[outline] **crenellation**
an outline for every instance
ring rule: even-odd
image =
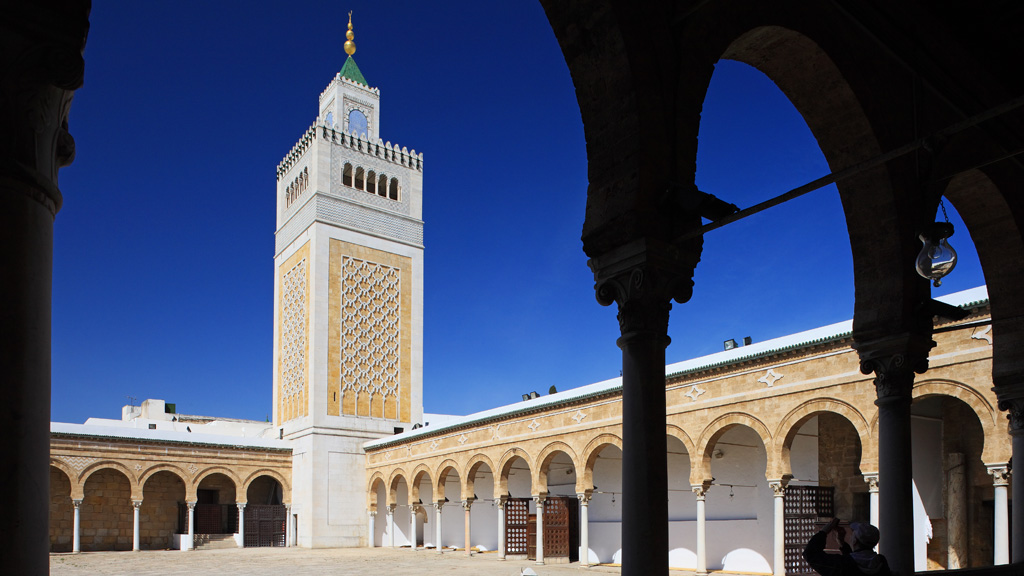
[[[279,164],[277,168],[277,180],[280,181],[304,154],[310,146],[312,142],[316,137],[316,123],[307,129],[297,142],[285,156]]]

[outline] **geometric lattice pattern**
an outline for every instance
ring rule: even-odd
[[[341,392],[343,396],[354,395],[355,402],[347,403],[352,406],[368,405],[370,416],[383,417],[399,413],[400,391],[401,294],[400,269],[349,256],[343,256],[341,268]]]
[[[303,258],[287,272],[283,278],[282,293],[281,352],[280,360],[281,370],[281,399],[287,415],[286,420],[295,415],[294,409],[301,400],[305,388],[306,344],[306,316],[307,264]]]

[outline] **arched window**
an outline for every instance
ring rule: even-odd
[[[359,190],[365,190],[365,173],[363,168],[357,167],[355,171],[355,180],[354,187]]]
[[[377,190],[377,183],[376,176],[374,171],[368,171],[367,178],[367,182],[366,191],[371,193],[376,194]]]
[[[334,123],[333,112],[328,111],[326,115],[326,125],[329,127],[333,127]]]
[[[345,163],[343,169],[342,182],[344,186],[353,187],[353,166],[349,163]]]
[[[368,129],[368,121],[364,114],[358,110],[352,109],[349,114],[348,132],[366,140]]]
[[[378,186],[377,191],[378,195],[383,197],[387,197],[387,186],[388,182],[387,180],[387,176],[382,174],[379,178]]]
[[[390,182],[388,197],[393,200],[399,200],[399,186],[397,178],[392,178]]]

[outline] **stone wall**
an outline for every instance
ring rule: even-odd
[[[71,552],[72,545],[73,516],[74,512],[70,494],[71,488],[70,481],[65,473],[51,466],[50,471],[50,511],[49,518],[50,552]]]
[[[181,479],[171,472],[165,471],[157,473],[148,479],[143,488],[143,503],[140,509],[140,548],[146,550],[154,550],[169,549],[173,547],[173,535],[179,530],[178,521],[179,505],[185,501],[185,486]]]
[[[246,496],[246,500],[248,504],[260,505],[267,504],[280,504],[278,495],[279,487],[279,483],[271,477],[264,476],[256,479],[249,486]]]
[[[133,510],[131,502],[131,487],[128,478],[119,471],[112,469],[101,469],[89,476],[85,483],[85,496],[81,505],[81,551],[118,550],[132,550]]]
[[[835,488],[835,515],[845,520],[865,521],[869,518],[855,516],[855,505],[856,493],[867,493],[868,487],[864,481],[859,469],[861,458],[861,443],[856,430],[846,418],[837,414],[821,412],[818,416],[818,426],[819,486],[831,486]]]

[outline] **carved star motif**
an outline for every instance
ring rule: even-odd
[[[993,345],[993,340],[991,334],[990,334],[992,326],[990,325],[984,328],[983,330],[974,332],[971,336],[972,339],[981,340],[987,341],[989,345]]]
[[[500,437],[500,428],[505,425],[503,424],[498,424],[494,429],[492,435],[492,439],[499,439]]]
[[[436,450],[440,443],[436,439],[432,441],[430,445],[431,450]]]
[[[536,430],[540,427],[540,423],[537,419],[533,419],[532,423],[527,427],[530,428],[532,432],[536,432]]]
[[[764,383],[769,387],[771,387],[779,380],[785,376],[781,374],[775,373],[773,369],[768,369],[765,375],[758,379],[758,382]]]
[[[389,451],[385,453],[384,458],[386,460],[390,460],[392,455],[391,451]]]
[[[577,422],[577,424],[580,424],[587,415],[580,410],[577,411],[577,412],[571,419]]]
[[[134,467],[135,470],[137,471],[141,471],[142,467],[143,466],[139,463],[136,463]]]
[[[458,440],[459,445],[463,445],[468,441],[468,437],[464,434],[462,434]]]
[[[699,388],[695,383],[685,395],[691,399],[691,401],[696,401],[698,397],[707,391]]]
[[[193,463],[188,466],[188,471],[193,475],[197,472],[199,468]]]

